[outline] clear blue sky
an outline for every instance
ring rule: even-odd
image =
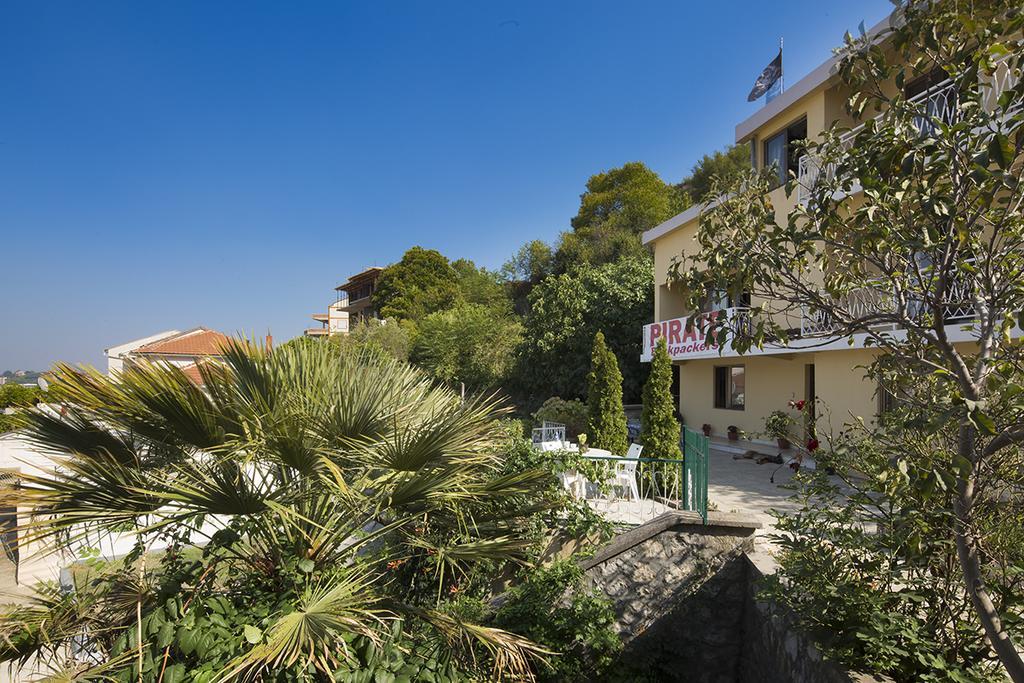
[[[568,225],[588,175],[629,161],[643,160],[669,181],[678,181],[702,154],[732,142],[735,124],[761,106],[745,102],[746,93],[785,35],[787,81],[794,82],[827,57],[845,30],[875,23],[892,8],[886,0],[788,0],[784,2],[370,2],[29,2],[4,2],[0,23],[0,369],[47,368],[54,360],[100,364],[103,348],[164,329],[204,325],[228,332],[272,333],[280,342],[297,334],[333,299],[333,288],[355,270],[392,262],[415,243],[496,268],[524,241],[553,238]]]

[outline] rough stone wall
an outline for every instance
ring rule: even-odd
[[[757,599],[757,590],[764,573],[747,556],[753,549],[753,534],[759,523],[733,515],[710,513],[707,527],[695,514],[675,511],[619,536],[582,566],[591,582],[612,600],[625,650],[615,671],[615,680],[683,681],[701,683],[875,683],[886,680],[849,673],[824,660],[810,641],[794,630],[792,618],[780,607]]]
[[[721,516],[710,518],[707,527],[687,513],[674,513],[622,535],[583,566],[592,582],[611,598],[618,618],[618,627],[626,645],[621,667],[654,680],[735,683],[742,649],[741,637],[748,582],[744,553],[752,549],[753,533],[758,523]]]
[[[737,679],[738,683],[883,683],[892,679],[845,671],[834,663],[824,660],[812,641],[795,628],[794,615],[782,606],[758,598],[759,583],[764,577],[762,570],[750,558],[744,557],[747,579],[745,590],[742,649]]]

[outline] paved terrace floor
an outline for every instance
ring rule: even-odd
[[[734,453],[716,450],[713,444],[709,454],[709,476],[708,495],[710,507],[721,512],[736,513],[751,517],[763,525],[756,533],[757,554],[764,555],[770,566],[771,545],[765,536],[774,532],[776,520],[769,511],[795,512],[800,505],[790,498],[794,492],[786,487],[796,473],[787,466],[770,463],[758,465],[754,459],[734,459]],[[613,521],[630,524],[638,524],[648,521],[671,508],[652,501],[599,500],[591,499],[589,505]]]

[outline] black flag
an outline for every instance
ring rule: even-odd
[[[753,87],[748,96],[748,102],[752,102],[763,96],[782,76],[782,50],[780,49],[779,53],[775,59],[766,67],[758,77]]]

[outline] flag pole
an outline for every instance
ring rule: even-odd
[[[784,42],[784,38],[780,36],[780,86],[780,94],[785,92],[784,67],[783,46]]]

